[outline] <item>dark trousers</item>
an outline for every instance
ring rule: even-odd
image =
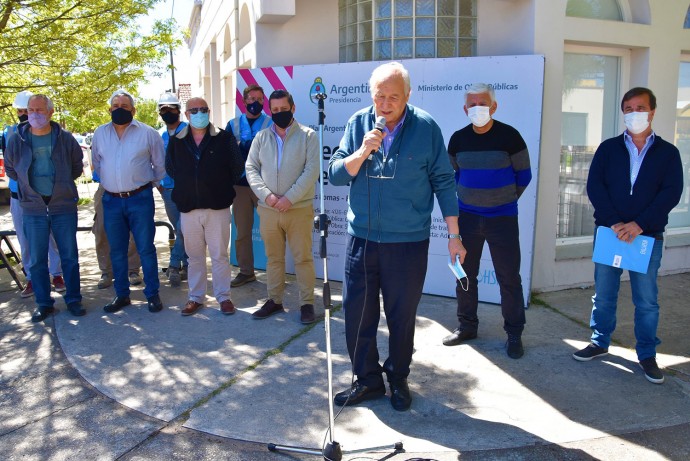
[[[421,296],[426,273],[429,240],[403,243],[379,243],[348,235],[346,247],[344,308],[347,346],[354,372],[361,384],[376,387],[383,385],[382,372],[386,373],[389,381],[405,378],[409,375],[413,349],[416,313]],[[382,368],[379,364],[379,355],[376,338],[380,315],[379,292],[383,297],[383,306],[389,332],[389,355]]]
[[[496,276],[500,289],[502,314],[504,319],[504,330],[509,334],[520,335],[524,329],[525,317],[523,296],[520,272],[520,254],[518,216],[485,217],[460,211],[459,216],[459,228],[463,244],[467,251],[463,266],[468,278],[469,291],[464,291],[458,281],[456,288],[458,306],[457,313],[461,330],[477,331],[478,326],[477,308],[478,304],[478,276],[483,246],[486,241],[491,254]]]

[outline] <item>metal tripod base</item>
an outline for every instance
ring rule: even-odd
[[[324,450],[285,446],[274,444],[268,444],[267,449],[272,452],[281,451],[316,455],[318,456],[323,455],[325,461],[341,461],[343,453],[338,442],[333,441],[333,442],[327,444]],[[402,442],[397,442],[391,446],[387,445],[388,446],[371,447],[357,450],[348,451],[349,454],[368,452],[372,451],[391,450],[395,453],[404,451]]]

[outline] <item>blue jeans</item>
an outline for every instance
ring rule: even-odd
[[[31,274],[31,279],[37,305],[41,309],[51,308],[54,304],[51,294],[51,289],[48,265],[48,250],[51,233],[54,237],[61,260],[66,290],[64,296],[65,303],[68,304],[81,301],[77,240],[76,236],[77,228],[77,213],[64,213],[66,214],[44,215],[36,216],[24,214],[23,227],[31,253],[28,267]]]
[[[633,305],[635,306],[634,327],[638,360],[642,360],[656,356],[656,347],[661,341],[656,337],[659,315],[657,275],[661,262],[663,246],[663,240],[655,240],[647,274],[629,271]],[[591,315],[590,326],[592,330],[591,342],[599,347],[609,348],[611,336],[616,326],[616,317],[617,301],[623,269],[601,264],[595,262],[595,294],[592,298],[593,308]]]
[[[180,230],[180,213],[175,203],[172,199],[172,193],[173,189],[169,188],[162,188],[163,192],[161,194],[164,204],[167,216],[171,224],[174,226],[176,239],[170,255],[169,267],[179,268],[188,266],[188,258],[184,248],[184,238],[182,233]]]
[[[463,240],[463,244],[467,251],[463,266],[468,278],[468,291],[463,290],[459,280],[456,286],[456,293],[458,305],[457,314],[461,330],[477,332],[478,326],[478,277],[483,247],[485,242],[488,244],[496,276],[500,289],[502,314],[504,319],[504,332],[513,335],[521,335],[526,321],[520,271],[521,257],[519,241],[518,216],[484,217],[473,213],[459,212],[459,230]]]
[[[346,341],[354,372],[361,384],[372,387],[383,386],[382,372],[386,372],[389,382],[409,376],[413,350],[417,307],[421,298],[427,267],[429,240],[399,243],[379,243],[348,235],[346,246],[345,275],[346,288],[343,302],[345,318]],[[388,329],[389,357],[380,366],[377,339],[380,310],[379,292],[382,294]]]
[[[129,296],[128,261],[129,233],[132,233],[140,257],[145,287],[143,291],[147,299],[158,294],[160,285],[158,274],[157,254],[154,244],[155,229],[154,220],[154,202],[152,188],[148,188],[128,198],[121,198],[105,193],[102,197],[105,229],[110,245],[110,256],[112,265],[116,295],[122,297]]]

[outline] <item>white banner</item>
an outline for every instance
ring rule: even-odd
[[[419,59],[403,61],[410,74],[412,89],[410,103],[423,109],[432,115],[442,130],[446,144],[454,132],[470,123],[463,110],[465,89],[472,83],[481,82],[493,85],[498,105],[495,118],[516,128],[524,138],[530,153],[533,179],[519,201],[520,242],[522,258],[521,271],[525,301],[529,300],[536,206],[543,86],[544,56],[505,56],[437,59]],[[324,171],[332,154],[337,149],[348,119],[356,111],[372,104],[368,83],[371,72],[380,62],[296,66],[283,68],[243,70],[243,80],[247,81],[247,72],[257,75],[267,95],[281,85],[293,94],[296,106],[295,118],[299,122],[319,131],[317,106],[313,94],[319,91],[326,92],[323,143]],[[324,194],[325,210],[331,221],[327,243],[329,279],[343,280],[347,224],[346,217],[349,188],[331,186],[325,178]],[[447,266],[448,254],[444,221],[437,206],[433,213],[427,276],[424,287],[424,293],[455,297],[455,278]],[[479,295],[482,302],[501,303],[499,290],[488,248],[485,244],[479,275]],[[321,278],[323,265],[319,256],[319,235],[314,231],[314,255],[317,273]],[[317,186],[317,197],[314,202],[318,215],[320,203]]]

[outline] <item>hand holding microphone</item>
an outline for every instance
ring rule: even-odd
[[[384,128],[385,128],[386,120],[384,116],[379,116],[376,120],[375,129],[370,132],[366,135],[365,134],[364,143],[367,144],[367,136],[372,133],[373,137],[373,140],[377,141],[377,146],[371,150],[367,160],[373,160],[374,154],[378,151],[383,140]]]

